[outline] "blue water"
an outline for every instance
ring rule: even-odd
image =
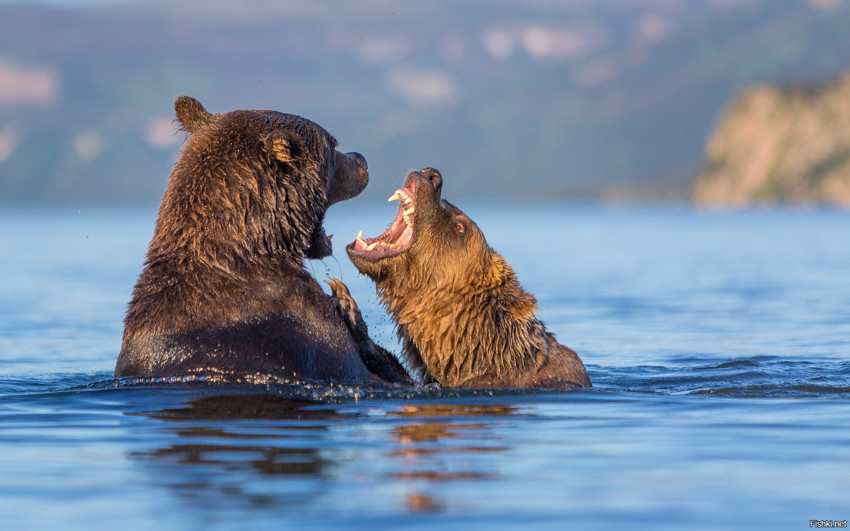
[[[541,317],[562,342],[579,352],[595,385],[593,390],[565,392],[407,392],[339,386],[296,385],[272,381],[111,381],[111,375],[120,345],[123,313],[153,229],[155,207],[126,210],[0,210],[0,520],[2,528],[228,529],[477,527],[562,529],[569,524],[591,529],[808,528],[810,520],[846,520],[850,509],[850,213],[824,210],[779,210],[715,213],[673,208],[614,209],[553,205],[460,204],[516,269],[520,279],[539,299]],[[362,228],[367,236],[381,232],[394,213],[393,205],[334,206],[325,226],[336,235],[336,257],[309,266],[318,280],[333,275],[347,282],[378,342],[396,349],[391,323],[376,303],[371,284],[352,269],[341,248]]]

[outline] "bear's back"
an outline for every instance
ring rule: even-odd
[[[362,363],[351,338],[340,334],[336,338],[317,336],[314,330],[291,315],[271,314],[242,321],[195,330],[144,337],[124,345],[115,370],[115,377],[140,376],[153,377],[210,374],[267,376],[271,377],[344,382],[364,381],[373,378]]]
[[[317,380],[360,381],[371,379],[371,374],[362,362],[353,339],[328,298],[311,277],[302,271],[278,271],[272,278],[228,284],[222,281],[211,286],[208,276],[201,290],[194,290],[157,279],[147,283],[148,268],[141,277],[125,323],[125,334],[115,373],[115,377],[138,376],[174,376],[214,372],[236,375],[259,374],[282,378],[301,378]]]

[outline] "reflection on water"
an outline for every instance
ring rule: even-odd
[[[443,510],[448,502],[439,492],[450,482],[499,480],[498,468],[491,465],[495,456],[509,449],[498,434],[499,418],[533,416],[531,409],[499,404],[403,404],[386,410],[387,430],[375,433],[367,410],[284,398],[270,394],[235,394],[198,398],[178,407],[144,413],[147,418],[164,421],[159,428],[171,436],[158,438],[170,443],[166,446],[130,453],[130,458],[145,467],[157,482],[163,481],[161,471],[165,467],[171,470],[165,484],[180,496],[195,501],[214,499],[223,504],[300,506],[317,503],[335,478],[357,475],[357,469],[370,461],[381,463],[380,469],[361,471],[379,481],[395,485],[396,495],[386,501],[398,500],[400,510],[410,512],[434,512]],[[369,441],[370,446],[379,448],[379,452],[339,452],[340,437],[357,438],[367,434],[377,435],[378,439]],[[173,466],[184,471],[175,475]]]
[[[420,405],[405,405],[390,415],[402,418],[428,419],[399,426],[393,429],[394,440],[403,446],[396,454],[411,453],[426,454],[449,451],[457,452],[468,451],[498,451],[499,448],[476,446],[447,447],[416,444],[436,442],[449,438],[469,438],[478,440],[482,431],[488,430],[492,425],[486,422],[471,423],[443,420],[475,416],[517,416],[521,413],[517,407],[497,405],[418,404]],[[407,448],[408,444],[414,448]]]
[[[403,406],[390,415],[400,418],[417,420],[393,427],[392,436],[397,446],[389,455],[398,460],[399,470],[392,476],[403,484],[421,481],[426,486],[422,489],[411,488],[405,497],[405,506],[409,512],[436,512],[444,508],[445,504],[439,495],[429,494],[428,490],[439,492],[435,484],[468,480],[494,480],[499,478],[496,469],[483,469],[472,459],[465,459],[473,454],[503,452],[508,448],[500,443],[501,439],[492,433],[493,420],[472,423],[457,420],[467,417],[500,417],[528,414],[515,407],[502,405],[419,404]],[[453,438],[464,442],[460,444],[446,444]],[[450,460],[443,459],[450,454],[454,454]],[[477,444],[467,444],[473,440]],[[482,442],[492,443],[485,446]]]
[[[327,464],[313,448],[287,448],[263,445],[237,444],[226,444],[206,442],[184,444],[175,444],[150,452],[135,455],[171,461],[181,464],[198,464],[219,466],[231,472],[239,470],[254,470],[263,474],[278,475],[320,475]],[[176,431],[178,437],[203,441],[210,441],[214,439],[262,439],[267,437],[260,435],[240,434],[220,429],[199,427]]]
[[[301,400],[285,399],[274,394],[239,394],[205,397],[191,401],[186,407],[162,410],[148,413],[149,417],[173,420],[211,420],[264,419],[289,419],[324,420],[340,416],[339,412],[329,409],[304,409],[310,406],[317,406],[316,402]]]
[[[184,473],[170,474],[171,479],[167,486],[174,489],[179,495],[206,505],[210,497],[236,505],[302,504],[319,493],[318,485],[301,481],[298,488],[284,493],[271,489],[257,488],[256,483],[244,479],[267,476],[285,478],[308,478],[325,476],[333,463],[323,455],[317,447],[302,444],[304,438],[321,440],[322,433],[327,431],[326,421],[342,415],[332,409],[309,407],[317,405],[313,402],[285,399],[270,394],[244,394],[206,397],[191,401],[185,407],[149,412],[147,417],[169,421],[162,426],[172,433],[171,444],[164,447],[130,454],[131,458],[149,467],[154,476],[163,466],[183,468]],[[267,421],[295,421],[295,424]]]
[[[398,411],[393,413],[394,416],[403,417],[432,417],[436,418],[445,417],[454,417],[459,416],[463,417],[474,416],[512,416],[525,415],[526,412],[517,407],[504,405],[494,405],[480,404],[470,405],[448,404],[420,404],[416,405],[405,405]]]

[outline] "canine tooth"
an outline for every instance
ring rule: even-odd
[[[409,208],[404,211],[404,212],[405,215],[409,215],[413,213],[415,210],[415,208],[412,204]]]
[[[373,242],[373,243],[367,246],[366,249],[367,250],[371,251],[372,250],[376,247],[378,243],[377,242]]]
[[[394,201],[395,200],[399,200],[400,198],[398,191],[396,191],[393,195],[389,197],[387,201],[390,202]]]

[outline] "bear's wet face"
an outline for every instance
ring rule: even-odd
[[[368,183],[368,166],[364,157],[357,152],[343,153],[336,151],[336,141],[331,137],[332,142],[325,160],[329,162],[323,174],[330,177],[324,180],[326,201],[325,210],[335,203],[352,198],[360,194]],[[332,255],[331,236],[326,235],[323,225],[324,211],[313,228],[311,235],[310,245],[305,252],[306,258],[318,259]]]
[[[376,281],[390,277],[428,276],[430,281],[439,284],[456,281],[465,274],[466,265],[480,262],[481,255],[489,251],[483,235],[473,221],[455,206],[441,198],[442,175],[434,168],[426,168],[420,171],[409,172],[403,187],[395,191],[388,201],[400,201],[396,216],[387,231],[375,238],[363,238],[361,231],[356,240],[346,247],[351,260],[360,271]]]
[[[184,130],[191,134],[181,163],[188,170],[176,173],[181,177],[171,184],[185,196],[189,190],[202,192],[206,204],[201,212],[194,204],[192,216],[209,214],[217,220],[223,212],[234,217],[228,220],[228,227],[241,226],[245,236],[259,244],[272,242],[292,258],[322,258],[332,253],[331,243],[322,226],[326,210],[333,204],[357,196],[368,185],[368,167],[362,154],[338,152],[336,139],[320,126],[301,117],[267,110],[244,110],[212,115],[195,99],[182,95],[175,103],[177,118]]]

